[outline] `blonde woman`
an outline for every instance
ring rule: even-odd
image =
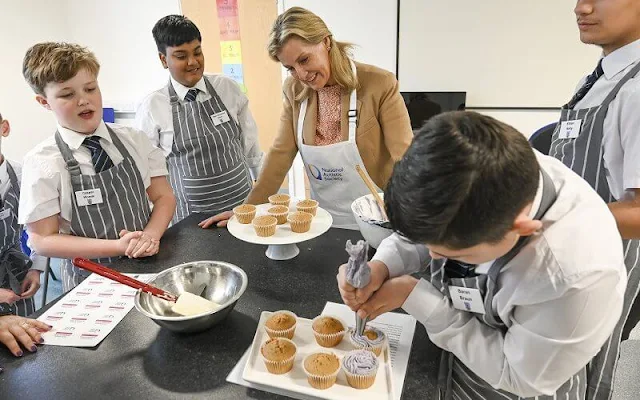
[[[310,183],[312,196],[320,206],[332,214],[335,228],[357,229],[350,207],[355,199],[370,192],[354,169],[357,164],[363,166],[369,176],[381,190],[385,187],[391,174],[394,163],[400,159],[412,140],[412,131],[407,110],[398,88],[398,82],[392,73],[371,65],[355,62],[350,55],[351,44],[336,41],[323,20],[313,13],[300,7],[294,7],[287,10],[276,19],[271,32],[268,47],[270,57],[284,66],[290,73],[283,86],[284,104],[279,132],[266,158],[262,171],[247,200],[251,204],[267,203],[268,196],[278,191],[297,153],[301,154]],[[201,222],[200,226],[205,228],[215,224],[223,227],[232,212],[224,212]]]

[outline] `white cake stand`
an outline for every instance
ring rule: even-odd
[[[292,231],[288,223],[277,226],[275,235],[268,237],[260,237],[256,234],[252,224],[240,224],[234,215],[228,222],[227,227],[229,232],[234,236],[239,239],[249,243],[267,245],[266,256],[271,259],[276,260],[287,260],[296,257],[300,251],[296,244],[302,242],[315,238],[326,232],[331,226],[333,222],[332,216],[322,208],[318,207],[316,215],[312,221],[310,230],[304,233],[296,233]],[[267,215],[267,209],[272,206],[269,204],[262,204],[257,206],[257,211],[256,216]],[[295,205],[290,205],[290,212],[295,210]]]

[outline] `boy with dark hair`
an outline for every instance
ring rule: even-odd
[[[40,275],[46,268],[46,259],[34,255],[33,261],[21,251],[20,242],[22,227],[18,222],[18,207],[20,195],[20,184],[22,173],[22,168],[20,164],[6,159],[0,151],[0,236],[3,240],[0,244],[0,303],[7,303],[15,315],[27,316],[36,311],[33,297],[40,286]],[[9,122],[0,115],[0,138],[8,137],[11,130]]]
[[[220,74],[204,74],[204,56],[201,45],[202,38],[199,30],[193,22],[181,15],[170,15],[158,20],[152,31],[163,67],[169,70],[171,76],[166,86],[152,93],[143,100],[136,113],[136,126],[145,132],[154,145],[161,149],[168,161],[171,184],[177,199],[177,206],[174,223],[193,213],[215,213],[228,210],[244,202],[252,186],[252,179],[257,177],[262,156],[257,139],[257,127],[248,107],[248,99],[233,80]]]
[[[613,330],[621,312],[626,279],[621,243],[614,219],[605,204],[589,185],[555,159],[534,152],[522,135],[513,128],[490,117],[470,112],[452,112],[434,117],[418,132],[404,158],[397,164],[385,193],[385,202],[390,221],[396,233],[382,243],[370,264],[372,270],[370,286],[356,290],[345,282],[343,265],[338,275],[339,287],[344,301],[362,317],[374,318],[382,313],[401,307],[424,325],[432,342],[443,349],[439,387],[441,398],[515,399],[521,397],[585,399],[587,366]],[[422,280],[409,275],[428,263]]]
[[[160,151],[152,145],[143,133],[135,129],[114,124],[105,124],[102,118],[102,99],[97,79],[99,64],[93,53],[78,44],[48,42],[35,44],[26,53],[23,64],[23,76],[36,94],[36,101],[56,116],[58,131],[27,154],[23,170],[22,195],[19,208],[19,222],[27,226],[30,248],[40,255],[65,259],[61,268],[63,288],[66,292],[80,283],[89,273],[71,264],[72,257],[84,257],[94,259],[101,263],[109,263],[116,257],[125,255],[134,258],[152,256],[158,252],[161,239],[175,210],[175,199],[166,178],[166,163]]]

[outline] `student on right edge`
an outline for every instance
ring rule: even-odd
[[[640,319],[640,305],[637,298],[640,286],[640,202],[637,197],[640,192],[640,80],[637,75],[640,69],[640,3],[635,0],[580,0],[576,2],[575,11],[581,41],[587,44],[593,44],[602,48],[602,56],[593,72],[581,81],[575,94],[562,109],[561,118],[554,133],[549,154],[558,159],[586,180],[606,202],[615,219],[623,241],[626,268],[628,272],[628,284],[621,318],[612,335],[590,367],[588,399],[607,400],[612,397],[615,369],[619,355],[620,342],[627,338]]]
[[[581,400],[587,397],[588,365],[614,330],[621,314],[627,279],[620,236],[614,219],[606,204],[586,182],[557,160],[533,151],[524,136],[513,128],[490,117],[470,112],[453,112],[439,115],[428,121],[417,134],[402,160],[395,167],[384,196],[388,216],[396,233],[383,241],[371,263],[371,283],[358,291],[345,282],[346,265],[339,268],[338,283],[343,300],[362,317],[374,318],[383,313],[401,307],[423,324],[431,341],[443,350],[438,382],[440,399],[517,399],[521,398]],[[420,280],[410,275],[422,268],[426,268]]]

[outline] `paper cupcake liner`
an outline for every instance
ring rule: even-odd
[[[282,313],[290,315],[296,320],[296,323],[290,328],[283,330],[277,330],[271,329],[264,325],[265,332],[267,333],[270,338],[282,338],[293,339],[297,325],[297,315],[289,311],[284,310],[280,310],[273,313],[273,314]]]
[[[297,206],[297,211],[300,211],[309,213],[313,215],[314,216],[316,216],[317,208],[317,206],[307,207],[301,206]]]
[[[263,355],[263,360],[267,369],[270,373],[279,375],[284,374],[292,370],[296,354],[294,352],[294,355],[288,359],[283,361],[275,361],[267,360]]]
[[[253,226],[256,233],[259,237],[266,237],[274,235],[276,230],[277,222],[278,221],[274,221],[274,223],[267,225],[256,225],[255,220]]]
[[[368,350],[372,352],[377,356],[380,356],[384,347],[386,344],[386,337],[380,344],[376,345],[374,345],[364,346],[353,342],[351,335],[349,335],[349,341],[355,349],[360,350]]]
[[[337,379],[340,369],[340,367],[337,368],[335,372],[329,375],[318,375],[309,373],[305,367],[307,359],[316,353],[308,355],[302,362],[303,369],[307,377],[308,383],[314,388],[322,390],[327,389],[334,385]]]
[[[295,220],[289,217],[296,214],[289,214],[288,221],[290,223],[291,229],[293,232],[298,233],[303,233],[309,231],[311,225],[312,219],[311,217],[309,220],[301,221]]]
[[[347,332],[346,328],[347,326],[343,320],[339,318],[329,315],[319,315],[312,320],[312,326],[316,319],[323,317],[330,317],[340,321],[343,326],[343,331],[329,334],[325,334],[319,333],[312,329],[317,343],[319,345],[326,348],[331,348],[336,346],[343,340],[344,336]]]
[[[234,209],[233,211],[239,223],[244,224],[250,224],[255,217],[257,209],[255,207],[252,211],[242,212],[237,211]],[[237,207],[241,207],[243,206],[239,206]]]
[[[287,206],[287,210],[283,212],[279,213],[268,212],[269,215],[274,216],[277,220],[277,225],[282,225],[287,223],[287,218],[289,211]]]
[[[285,198],[287,199],[282,199],[274,198],[274,195],[270,196],[269,196],[268,200],[270,204],[275,205],[281,205],[289,207],[290,201],[290,197]]]
[[[266,359],[263,354],[261,349],[260,353],[264,362],[266,368],[270,373],[279,375],[284,374],[290,371],[293,367],[295,358],[297,354],[297,347],[293,341],[283,338],[279,338],[282,340],[287,340],[292,343],[295,347],[295,351],[293,355],[289,358],[284,360],[278,361],[274,361]]]
[[[352,374],[342,367],[346,377],[348,384],[352,387],[356,389],[366,389],[370,387],[374,384],[377,372],[377,369],[368,375],[364,375]]]

